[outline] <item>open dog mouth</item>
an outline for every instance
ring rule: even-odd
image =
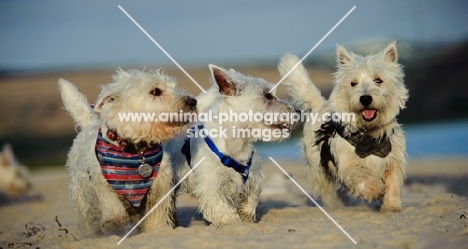
[[[290,124],[286,122],[281,122],[279,123],[275,123],[271,125],[271,127],[283,130],[284,129],[290,130],[291,128],[291,124]]]
[[[377,110],[375,109],[365,109],[361,111],[362,115],[362,116],[364,120],[369,122],[373,120],[377,117]]]
[[[178,127],[187,125],[188,124],[192,122],[186,121],[172,121],[170,122],[165,122],[166,125],[174,127]]]

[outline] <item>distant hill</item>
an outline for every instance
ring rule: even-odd
[[[113,70],[99,70],[60,71],[56,72],[20,74],[10,70],[0,71],[0,121],[0,145],[6,142],[11,142],[21,161],[28,165],[47,165],[62,164],[65,160],[67,152],[72,142],[75,132],[72,120],[62,108],[62,104],[57,87],[57,78],[65,78],[76,84],[81,91],[88,96],[90,102],[95,100],[100,90],[99,85],[110,82]],[[466,80],[468,72],[468,43],[447,46],[414,46],[409,50],[400,52],[401,63],[405,66],[405,82],[409,89],[410,96],[407,108],[401,114],[400,121],[405,124],[414,123],[446,121],[453,119],[468,118],[468,90]],[[332,79],[331,75],[334,71],[334,51],[327,54],[311,56],[307,63],[311,79],[315,82],[327,97],[332,87]],[[275,65],[272,63],[267,66],[257,66],[235,67],[239,72],[257,77],[262,77],[271,82],[277,82],[280,78]],[[177,68],[170,68],[165,71],[178,79],[180,87],[193,94],[199,94],[199,89]],[[209,87],[209,70],[204,66],[197,68],[187,68],[188,72],[205,88]],[[284,86],[280,85],[278,92],[280,96],[288,98]],[[301,130],[295,130],[294,135],[301,135]]]
[[[418,51],[419,56],[413,59],[404,62],[406,74],[405,81],[410,91],[410,97],[406,110],[402,112],[401,119],[407,122],[418,122],[439,121],[443,120],[464,118],[468,117],[468,89],[467,85],[468,71],[468,43],[464,43],[443,48],[439,48],[432,51],[428,50],[430,49]]]

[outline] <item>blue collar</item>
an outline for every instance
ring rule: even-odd
[[[233,169],[237,172],[241,174],[242,176],[243,184],[247,181],[249,174],[250,167],[252,162],[254,152],[253,150],[251,154],[249,160],[245,166],[229,156],[224,154],[225,153],[220,152],[212,140],[206,135],[204,139],[206,143],[211,150],[211,151],[217,155],[221,162],[225,166]],[[198,125],[198,130],[204,129],[204,125]]]

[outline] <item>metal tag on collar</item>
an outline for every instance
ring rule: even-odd
[[[153,171],[153,169],[149,164],[145,163],[145,157],[143,156],[143,152],[140,152],[140,165],[138,168],[138,173],[144,178],[148,178],[152,175]]]
[[[242,181],[244,185],[248,179],[249,174],[249,170],[248,167],[241,175],[242,177]]]

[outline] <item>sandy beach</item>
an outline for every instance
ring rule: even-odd
[[[11,108],[0,110],[0,115],[6,118],[0,124],[0,134],[3,140],[12,142],[19,159],[27,165],[33,165],[31,175],[34,186],[33,191],[26,196],[11,198],[0,195],[0,248],[194,248],[382,248],[468,248],[468,158],[465,153],[444,158],[433,155],[431,150],[425,151],[424,156],[409,160],[402,212],[382,214],[364,206],[350,207],[342,209],[324,209],[357,242],[357,246],[318,208],[267,158],[262,158],[268,178],[257,209],[257,222],[233,224],[218,229],[205,224],[197,210],[197,201],[183,194],[177,200],[179,225],[176,229],[168,228],[131,236],[118,245],[119,236],[88,238],[79,229],[74,219],[67,191],[67,174],[64,166],[44,167],[50,161],[52,165],[63,163],[74,136],[74,127],[71,119],[63,109],[57,88],[57,78],[65,78],[77,84],[80,90],[87,95],[90,102],[95,99],[99,91],[99,85],[110,80],[111,71],[85,71],[11,77],[3,77],[0,86],[0,103]],[[284,142],[264,149],[264,155],[275,156],[279,163],[308,192],[311,186],[306,177],[305,163],[293,143]],[[261,76],[275,83],[279,77],[275,68],[246,68],[239,71],[250,75]],[[450,144],[432,144],[438,151],[448,146],[465,146],[462,142],[466,133],[464,129],[449,126],[444,128],[436,128],[436,132],[451,130],[462,133],[455,136],[456,141],[448,139]],[[330,78],[329,70],[311,68],[314,81],[325,91]],[[169,74],[181,79],[181,87],[196,95],[198,90],[178,70],[168,70]],[[414,129],[408,134],[413,140],[407,142],[412,149],[427,148],[429,141],[416,138]],[[198,81],[206,83],[208,76],[206,68],[188,70]],[[296,160],[281,160],[280,156],[285,154]],[[418,134],[423,137],[434,132],[432,127],[429,133]],[[440,136],[454,136],[440,133],[438,143],[442,141]],[[280,87],[279,94],[285,96],[285,91]]]
[[[165,228],[151,232],[130,236],[118,246],[119,236],[96,238],[84,238],[74,220],[67,192],[67,175],[64,167],[51,167],[32,172],[32,177],[35,188],[29,195],[11,199],[2,196],[0,210],[0,248],[240,248],[422,248],[468,248],[468,201],[468,157],[453,157],[448,159],[434,158],[411,160],[408,167],[402,212],[381,214],[365,206],[349,207],[342,209],[325,209],[336,221],[357,243],[357,246],[315,206],[268,158],[264,158],[265,170],[269,178],[266,184],[257,212],[257,223],[240,223],[218,228],[207,226],[198,213],[196,200],[182,194],[177,201],[178,210],[177,214],[180,226],[175,229]],[[305,176],[304,161],[279,161],[280,165],[288,171],[297,182],[307,190],[310,186]]]

